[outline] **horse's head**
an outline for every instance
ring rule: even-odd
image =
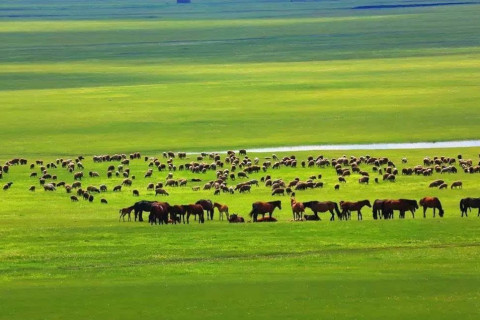
[[[439,216],[442,217],[444,216],[444,210],[443,209],[439,209]]]
[[[365,205],[369,207],[372,207],[371,204],[369,200],[365,200]]]

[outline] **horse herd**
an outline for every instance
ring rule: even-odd
[[[425,197],[418,201],[411,199],[377,199],[372,204],[368,199],[354,202],[341,200],[338,204],[332,201],[317,201],[297,202],[293,196],[290,200],[293,221],[321,221],[319,213],[330,213],[330,221],[335,221],[335,214],[339,220],[350,220],[352,212],[357,212],[357,220],[363,220],[362,209],[366,207],[372,208],[373,219],[394,219],[394,211],[398,211],[398,217],[404,220],[406,212],[411,212],[413,219],[420,204],[423,209],[423,217],[426,218],[427,209],[432,208],[434,218],[437,210],[440,217],[445,216],[440,200],[436,197]],[[230,214],[228,206],[206,199],[202,199],[193,204],[179,205],[171,205],[167,202],[152,201],[144,200],[136,202],[132,206],[120,209],[119,222],[127,216],[129,221],[131,220],[131,212],[134,212],[135,221],[143,221],[143,212],[149,212],[148,222],[152,224],[184,223],[188,224],[191,215],[200,223],[205,223],[205,213],[208,220],[213,220],[215,209],[219,211],[219,220],[224,220],[223,215],[224,213],[230,223],[245,222],[245,219],[237,214]],[[265,202],[253,202],[249,216],[252,222],[273,222],[278,221],[272,215],[275,209],[282,210],[282,204],[280,200]],[[468,216],[468,212],[472,209],[478,209],[478,216],[480,216],[480,198],[465,198],[460,201],[461,216]],[[307,208],[312,211],[312,215],[304,214]]]

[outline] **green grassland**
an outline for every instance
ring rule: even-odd
[[[319,222],[292,222],[288,196],[272,197],[267,186],[254,187],[250,194],[213,196],[213,190],[193,192],[190,188],[215,178],[213,170],[201,175],[179,170],[173,174],[175,179],[201,177],[202,182],[188,183],[186,187],[168,188],[170,197],[156,197],[172,204],[192,203],[203,197],[229,205],[230,211],[248,217],[252,201],[282,199],[283,208],[274,212],[279,222],[272,224],[252,224],[231,225],[217,218],[202,225],[194,221],[187,225],[150,226],[147,222],[118,222],[118,209],[132,204],[140,199],[132,196],[132,189],[139,189],[142,199],[155,199],[154,193],[145,189],[149,182],[164,181],[168,172],[155,170],[152,178],[142,178],[149,165],[143,159],[132,161],[129,167],[136,177],[132,187],[124,187],[121,193],[112,192],[113,186],[119,184],[123,178],[105,178],[106,169],[111,163],[94,164],[89,157],[84,161],[85,171],[99,171],[101,178],[84,177],[83,186],[107,183],[108,191],[96,197],[95,202],[72,203],[63,188],[55,192],[43,192],[36,178],[30,178],[28,166],[14,166],[3,180],[15,182],[10,190],[2,192],[0,211],[2,248],[0,252],[1,267],[0,316],[6,319],[25,318],[41,319],[84,318],[130,318],[139,314],[147,318],[161,317],[170,319],[201,318],[318,318],[368,319],[385,317],[448,318],[459,316],[473,319],[478,317],[479,251],[478,247],[480,222],[474,210],[468,218],[460,218],[459,198],[480,195],[477,174],[435,174],[431,177],[399,176],[396,183],[384,182],[359,185],[355,173],[339,191],[332,189],[338,178],[332,168],[283,168],[266,172],[274,178],[293,179],[322,174],[325,188],[297,192],[297,200],[353,200],[384,198],[420,198],[428,195],[439,196],[446,211],[444,218],[433,218],[430,210],[424,220],[420,209],[413,220],[409,213],[405,220],[375,221],[367,207],[363,212],[365,221],[357,221],[354,213],[351,221],[328,221],[330,215],[322,214]],[[459,154],[477,160],[476,148],[465,149],[433,150],[295,152],[298,159],[305,159],[308,155],[332,157],[356,155],[388,156],[400,168],[421,164],[424,156],[455,156]],[[440,178],[448,181],[463,180],[463,190],[428,189],[429,182]],[[72,182],[72,176],[63,168],[49,170],[62,181]],[[184,161],[175,160],[176,164],[192,161],[196,156],[192,154]],[[267,173],[253,173],[250,178],[259,179]],[[30,184],[39,187],[35,193],[27,191]],[[99,204],[99,197],[107,198],[109,205]],[[361,165],[362,169],[372,172],[371,166]],[[409,164],[399,164],[407,156]],[[262,158],[267,154],[250,154]]]
[[[148,182],[164,181],[167,173],[155,171],[151,179],[142,178],[148,165],[141,159],[130,164],[135,183],[118,194],[111,191],[121,178],[105,179],[107,163],[93,164],[91,155],[139,151],[144,155],[160,157],[162,151],[208,151],[272,146],[347,143],[438,141],[478,138],[480,84],[480,5],[475,2],[444,6],[362,9],[355,7],[382,3],[367,1],[252,1],[193,0],[192,5],[177,5],[172,1],[49,1],[7,0],[0,2],[0,163],[17,156],[48,161],[85,155],[85,171],[99,171],[101,178],[83,178],[84,186],[105,183],[109,191],[90,202],[72,203],[63,189],[51,193],[43,191],[27,166],[13,166],[0,182],[13,181],[12,189],[0,192],[0,319],[323,319],[443,319],[479,317],[480,220],[474,210],[468,218],[460,218],[459,198],[480,196],[478,174],[397,177],[398,182],[360,185],[355,174],[336,192],[333,188],[337,178],[332,168],[283,168],[267,173],[287,181],[322,173],[325,188],[296,193],[298,200],[354,200],[384,198],[419,198],[429,195],[440,197],[445,209],[445,218],[424,218],[419,210],[415,219],[373,220],[369,209],[364,211],[364,221],[328,221],[327,214],[318,222],[290,222],[289,197],[282,197],[283,209],[274,213],[279,223],[231,225],[217,220],[185,225],[154,226],[136,222],[118,222],[118,209],[139,200],[130,193],[135,187],[144,199],[154,199],[154,193],[145,189]],[[230,210],[247,217],[253,201],[273,199],[267,187],[254,187],[250,194],[213,196],[213,191],[192,192],[191,187],[215,178],[213,171],[202,175],[175,171],[174,178],[202,177],[203,182],[168,190],[171,195],[162,199],[174,204],[209,198],[230,205]],[[293,152],[300,159],[323,153],[328,158],[349,155],[388,156],[400,168],[422,163],[423,156],[463,156],[478,162],[478,148],[424,150]],[[464,181],[462,190],[427,189],[430,180]],[[72,182],[71,174],[60,168],[49,170],[61,181]],[[110,203],[102,206],[98,198],[105,197]],[[35,193],[27,191],[30,185],[38,186]],[[410,161],[405,166],[400,163],[404,156]],[[265,172],[250,175],[258,180]],[[262,158],[271,154],[249,155]]]

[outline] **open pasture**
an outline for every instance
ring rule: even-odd
[[[427,195],[438,196],[444,205],[445,217],[433,219],[430,211],[424,220],[419,210],[415,219],[373,220],[370,210],[364,212],[364,221],[356,221],[356,215],[349,221],[328,221],[329,216],[321,214],[322,221],[292,222],[288,196],[271,196],[271,188],[253,186],[250,193],[213,195],[213,190],[192,191],[193,187],[215,178],[215,170],[195,174],[188,171],[172,171],[175,179],[188,178],[187,186],[166,188],[171,195],[155,198],[170,203],[192,203],[203,197],[229,205],[231,211],[247,217],[252,202],[259,200],[282,200],[284,206],[273,214],[280,222],[268,224],[245,223],[233,225],[219,219],[216,211],[213,221],[185,225],[151,226],[146,222],[118,222],[118,209],[141,199],[155,200],[154,192],[145,190],[148,182],[164,181],[169,171],[153,171],[152,177],[143,178],[149,167],[143,155],[129,163],[130,174],[136,176],[131,187],[123,187],[121,192],[113,192],[112,187],[122,182],[123,177],[106,178],[106,168],[111,165],[118,166],[119,161],[94,163],[89,155],[83,161],[85,175],[82,186],[106,184],[109,191],[96,196],[93,203],[82,200],[73,204],[62,187],[53,192],[39,190],[28,192],[29,185],[38,185],[38,177],[30,177],[29,165],[12,166],[1,182],[14,181],[10,190],[2,191],[0,208],[2,247],[0,315],[4,318],[71,318],[129,318],[140,312],[146,318],[167,316],[172,319],[197,318],[246,318],[297,317],[376,318],[395,313],[394,317],[449,318],[457,314],[472,319],[477,316],[479,276],[478,251],[480,221],[474,210],[468,218],[460,218],[458,202],[462,197],[479,195],[478,174],[446,174],[434,173],[430,177],[398,175],[395,183],[380,180],[380,184],[359,185],[357,172],[351,175],[337,192],[332,188],[339,178],[331,167],[319,168],[285,167],[249,174],[249,179],[259,179],[267,174],[287,180],[321,174],[324,188],[296,192],[297,200],[353,200],[383,198],[420,198]],[[478,162],[478,149],[422,150],[295,152],[298,161],[321,154],[328,158],[356,155],[386,156],[400,169],[422,164],[425,156],[463,157]],[[460,190],[428,188],[429,181],[442,178],[447,181],[462,180],[464,185]],[[58,176],[57,181],[73,182],[73,175],[63,168],[47,170]],[[174,159],[175,166],[197,160],[197,154],[188,154],[185,160]],[[272,154],[248,154],[250,158],[259,157],[263,161]],[[371,165],[362,164],[359,168],[367,170],[375,177]],[[55,162],[56,157],[40,157],[45,163]],[[89,170],[98,172],[101,177],[88,177]],[[158,307],[152,307],[152,297],[159,297]],[[100,204],[99,196],[108,198],[108,204]],[[132,196],[132,189],[139,189],[140,197]],[[280,159],[292,153],[277,153]],[[200,178],[202,182],[192,183],[191,178]],[[158,159],[165,164],[162,154],[157,154]],[[402,165],[404,156],[408,162]]]

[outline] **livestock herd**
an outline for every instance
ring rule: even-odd
[[[156,172],[167,172],[166,179],[160,182],[147,182],[146,191],[155,191],[155,196],[169,196],[167,189],[181,187],[194,184],[191,188],[192,192],[212,190],[214,196],[223,193],[236,194],[249,193],[262,184],[271,190],[271,196],[290,196],[293,220],[320,220],[318,212],[330,212],[332,221],[336,214],[339,220],[350,219],[352,212],[357,212],[358,220],[362,219],[361,209],[365,206],[372,207],[373,218],[393,219],[393,211],[398,210],[400,219],[404,217],[406,211],[412,212],[413,217],[418,205],[417,200],[397,199],[375,200],[372,205],[368,200],[356,202],[342,201],[338,204],[330,201],[319,201],[297,202],[295,198],[296,193],[309,189],[324,188],[328,183],[322,181],[322,174],[311,175],[306,179],[295,178],[289,181],[273,177],[278,168],[333,168],[338,180],[333,186],[334,190],[339,190],[341,185],[346,183],[353,174],[359,174],[358,184],[369,184],[372,173],[377,176],[373,179],[375,183],[394,183],[399,176],[421,175],[427,177],[436,173],[449,176],[457,174],[460,170],[468,174],[480,173],[480,164],[459,155],[455,158],[449,157],[425,157],[422,164],[408,167],[406,157],[401,160],[404,167],[400,171],[388,157],[353,156],[328,159],[323,156],[309,156],[304,160],[297,160],[295,155],[279,158],[274,154],[261,160],[255,156],[252,160],[244,149],[238,152],[228,151],[223,159],[219,153],[202,153],[189,160],[185,152],[164,152],[161,158],[144,156],[144,161],[148,166],[142,177],[146,180],[151,180]],[[59,158],[51,162],[40,160],[30,162],[30,178],[37,179],[44,191],[56,192],[62,186],[73,203],[82,198],[93,203],[95,195],[106,194],[109,188],[105,184],[82,186],[82,180],[86,174],[83,155],[72,159]],[[207,211],[207,220],[213,219],[214,208],[218,208],[221,219],[226,214],[229,221],[243,220],[237,215],[229,215],[228,206],[202,199],[199,203],[183,205],[170,205],[165,201],[138,201],[132,206],[120,210],[120,219],[135,211],[135,220],[143,221],[142,212],[148,210],[150,223],[167,222],[189,221],[191,214],[200,222],[205,222],[203,211]],[[122,192],[122,187],[131,187],[140,180],[132,174],[129,167],[132,161],[142,161],[139,151],[131,154],[121,154],[93,156],[92,160],[97,166],[107,162],[105,174],[95,171],[88,171],[90,181],[105,175],[107,179],[120,178],[121,182],[112,187],[112,192]],[[271,214],[275,208],[281,209],[281,201],[255,202],[249,215],[253,221],[275,221]],[[0,179],[6,178],[13,166],[29,164],[28,160],[21,158],[13,158],[0,167]],[[434,208],[443,217],[443,209],[438,198],[424,198],[419,202],[424,209],[424,217],[426,208]],[[460,206],[462,216],[467,215],[467,208],[478,208],[480,200],[475,198],[462,199]],[[72,182],[60,181],[53,170],[62,168],[71,175]],[[448,182],[443,179],[438,179],[429,183],[428,187],[443,189],[448,188]],[[464,187],[462,181],[456,180],[450,183],[451,189]],[[173,176],[187,171],[195,178],[175,178]],[[205,174],[210,171],[215,172],[215,179],[204,182]],[[9,181],[2,187],[6,191],[12,187],[14,181]],[[130,189],[133,196],[140,196],[139,189]],[[263,173],[262,177],[253,180],[249,175]],[[313,215],[304,215],[306,207],[313,211]],[[32,192],[36,191],[36,185],[31,185],[28,190]],[[99,202],[107,204],[107,199],[103,196]],[[367,170],[364,166],[370,166],[371,170]],[[269,213],[269,217],[265,218],[265,213]],[[263,215],[259,220],[257,214]]]

